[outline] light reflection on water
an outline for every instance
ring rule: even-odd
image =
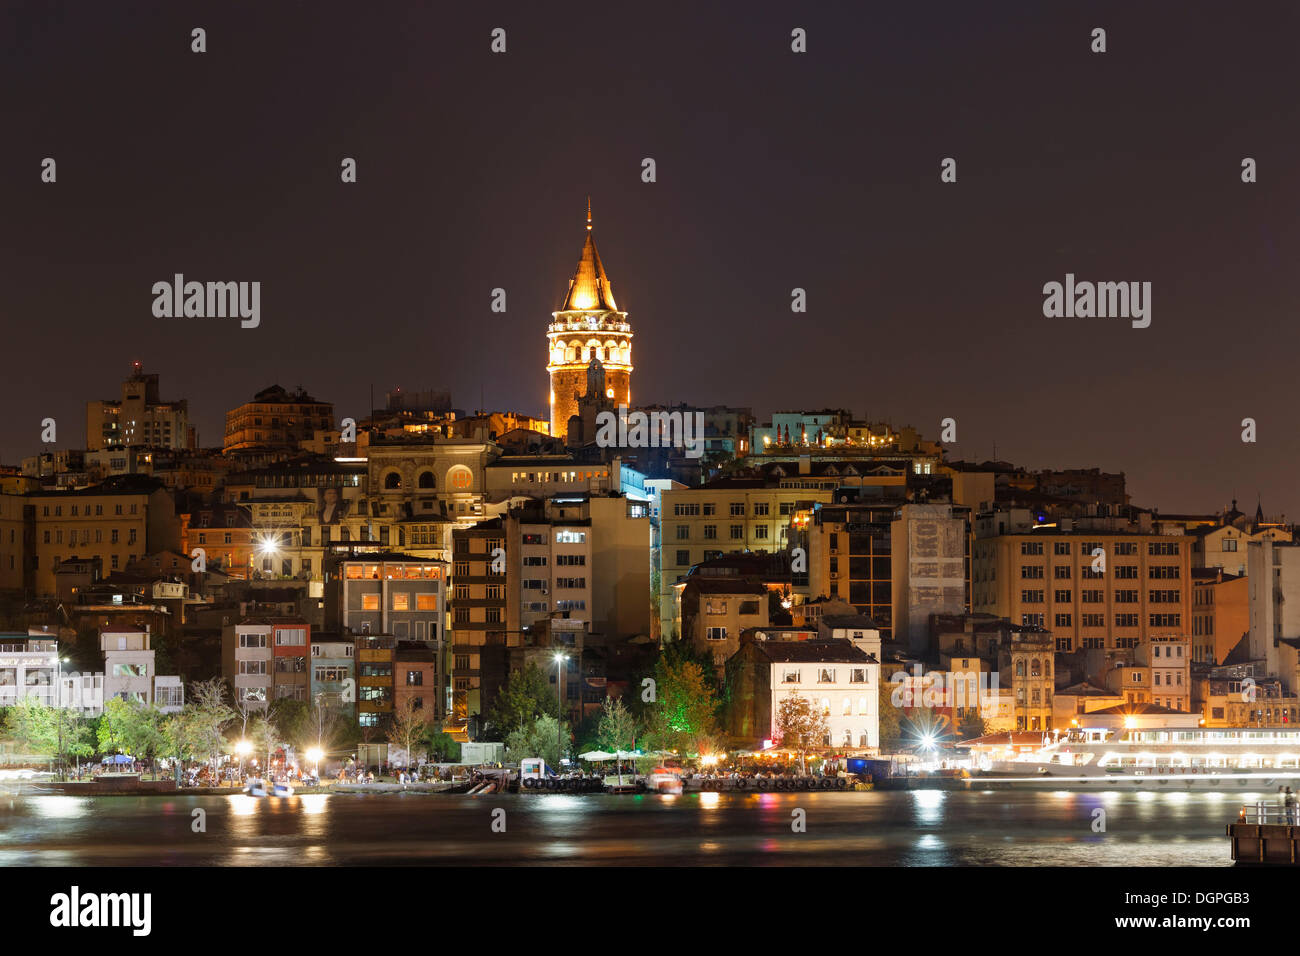
[[[336,865],[418,863],[447,865],[540,863],[614,865],[662,864],[675,865],[1227,865],[1230,861],[1224,825],[1235,817],[1237,802],[1217,793],[916,790],[856,793],[703,793],[678,796],[496,795],[486,798],[444,795],[307,795],[288,798],[256,798],[238,794],[208,797],[97,797],[32,796],[0,804],[0,865]],[[492,810],[506,810],[506,833],[492,832]],[[805,832],[792,831],[792,810],[805,811]],[[194,809],[205,810],[205,832],[192,830]],[[1092,831],[1096,808],[1105,809],[1105,832]]]

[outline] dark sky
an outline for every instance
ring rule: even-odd
[[[568,4],[7,2],[0,9],[0,342],[0,460],[11,464],[39,449],[39,420],[57,418],[62,446],[82,445],[85,399],[115,397],[132,359],[161,374],[164,398],[188,398],[204,444],[219,444],[224,412],[271,382],[302,386],[358,418],[389,387],[451,389],[455,404],[546,414],[545,329],[580,253],[586,197],[591,193],[600,252],[635,332],[633,400],[751,405],[757,411],[840,406],[937,435],[943,416],[958,420],[954,458],[1002,457],[1029,466],[1126,470],[1135,500],[1168,512],[1220,508],[1232,496],[1298,517],[1296,404],[1297,231],[1300,8],[1292,3],[888,3]],[[195,280],[262,281],[262,327],[244,331],[234,319],[155,319],[150,286],[178,271]],[[1152,327],[1139,331],[1121,319],[1044,319],[1042,285],[1070,271],[1081,279],[1153,282]],[[342,157],[358,159],[358,184],[339,183]],[[807,288],[809,313],[791,314],[790,289]],[[939,182],[940,159],[958,159],[958,183]],[[1242,157],[1257,158],[1260,182],[1240,182]],[[58,184],[39,183],[44,156],[58,160]],[[489,53],[490,30],[507,29],[508,53]],[[1108,29],[1108,53],[1090,53],[1090,30]],[[189,52],[192,27],[207,29],[208,53]],[[1258,420],[1259,444],[1239,440],[1244,416]],[[789,51],[794,26],[808,30],[808,54]],[[659,182],[641,183],[640,161],[655,157]],[[490,291],[507,289],[508,313],[490,312]]]

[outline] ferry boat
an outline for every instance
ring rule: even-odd
[[[1013,758],[980,760],[970,785],[993,781],[1062,789],[1216,790],[1221,792],[1276,791],[1285,785],[1300,790],[1300,729],[1284,728],[1237,728],[1095,729],[1073,730],[1063,735],[1044,734],[1042,746],[1024,750]]]

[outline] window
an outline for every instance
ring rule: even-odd
[[[801,679],[801,672],[798,670],[793,670],[787,669],[783,671],[782,683],[799,683]]]
[[[1068,614],[1055,614],[1055,627],[1068,627],[1072,626],[1072,615],[1067,613]]]
[[[242,675],[267,675],[267,660],[242,660],[238,662],[238,673]]]
[[[379,594],[376,593],[362,594],[362,610],[372,611],[376,611],[380,610],[379,603]]]
[[[850,672],[850,683],[867,683],[867,672],[866,668],[852,668]]]
[[[586,537],[586,532],[570,531],[556,531],[555,539],[556,543],[580,544],[585,543]]]
[[[680,524],[676,526],[676,540],[681,541],[690,539],[690,526],[688,525]]]
[[[676,550],[676,564],[679,566],[686,566],[690,564],[689,551],[687,550]]]
[[[818,673],[818,683],[835,683],[835,677],[836,673],[835,669],[827,668],[819,668]]]
[[[1021,566],[1021,579],[1042,579],[1044,576],[1044,569],[1040,566]]]
[[[1043,541],[1021,541],[1021,555],[1042,555],[1044,551]]]
[[[422,671],[418,670],[406,670],[405,682],[407,686],[423,686],[423,679],[424,675]]]
[[[1054,555],[1071,555],[1071,544],[1068,542],[1054,542]]]
[[[267,648],[267,635],[259,633],[252,634],[242,633],[239,636],[239,646],[242,648]]]
[[[706,639],[710,641],[721,641],[726,639],[727,635],[727,627],[708,627],[706,631]]]
[[[410,594],[407,592],[394,592],[392,595],[392,611],[406,611],[410,610]]]
[[[769,503],[765,502],[755,502],[753,513],[755,517],[765,517],[769,515],[770,509]]]
[[[729,525],[730,537],[733,540],[738,540],[743,538],[743,525]]]
[[[754,528],[755,534],[755,538],[761,540],[766,540],[768,537],[768,527],[765,525],[759,525]]]
[[[277,646],[304,646],[306,643],[306,628],[281,628],[276,630],[275,635],[275,642]]]
[[[1150,542],[1148,545],[1148,554],[1152,556],[1162,556],[1177,555],[1181,552],[1179,542]]]
[[[732,502],[729,507],[729,513],[731,517],[743,517],[745,514],[745,507],[743,502]]]
[[[1044,590],[1022,590],[1021,595],[1021,599],[1022,603],[1043,603],[1044,599]]]
[[[1054,601],[1057,603],[1072,603],[1072,591],[1059,589],[1054,591]]]
[[[1062,579],[1070,579],[1072,576],[1072,567],[1068,565],[1059,565],[1054,568],[1054,578],[1059,580]]]
[[[717,538],[717,525],[704,525],[704,535],[705,539],[710,540]]]

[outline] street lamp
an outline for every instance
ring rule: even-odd
[[[319,763],[323,756],[321,749],[317,747],[313,747],[308,750],[305,755],[306,759],[313,761],[315,766],[314,775],[319,781]]]
[[[56,651],[56,693],[55,713],[58,735],[58,757],[60,765],[60,781],[65,780],[65,771],[62,746],[62,729],[64,716],[63,712],[62,695],[61,667],[62,663],[68,662],[68,658],[58,656]]]
[[[240,739],[235,746],[235,750],[240,759],[239,770],[240,779],[242,782],[243,772],[243,762],[246,755],[250,753],[252,749],[252,745],[249,741]]]
[[[558,771],[558,762],[562,757],[563,746],[562,741],[562,723],[560,719],[563,707],[562,696],[562,667],[567,658],[566,654],[557,651],[553,657],[557,667],[557,769]]]

